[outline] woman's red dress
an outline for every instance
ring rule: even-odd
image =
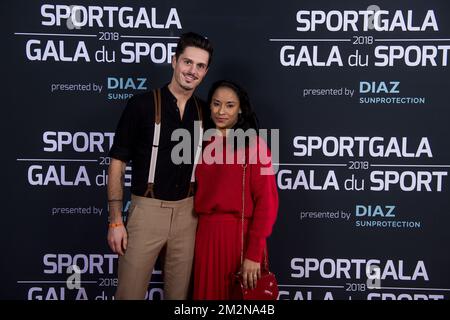
[[[217,155],[225,161],[226,153],[218,149],[208,152],[209,144],[205,149],[202,163],[197,164],[196,173],[197,188],[195,196],[195,209],[199,217],[196,239],[194,267],[194,286],[193,299],[198,300],[216,300],[229,299],[231,274],[240,270],[241,262],[241,235],[243,172],[243,165],[238,163],[230,164],[207,164],[207,152],[217,159]],[[246,153],[248,157],[245,178],[245,218],[244,257],[260,263],[266,243],[266,239],[270,234],[277,215],[278,203],[278,197],[275,179],[271,165],[270,154],[265,143],[260,138],[257,143],[251,144]],[[256,145],[267,154],[266,159],[258,157]],[[236,159],[242,156],[243,152],[226,151],[233,153]]]

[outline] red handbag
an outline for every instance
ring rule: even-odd
[[[265,247],[263,262],[261,266],[261,278],[257,282],[255,289],[244,288],[242,276],[240,272],[232,274],[230,298],[233,300],[277,300],[279,291],[275,275],[269,271],[268,258],[267,251]],[[245,198],[244,194],[245,190],[245,175],[247,164],[243,164],[243,174],[242,217],[241,223],[242,229],[241,236],[241,267],[243,263],[244,230],[244,220]]]
[[[231,299],[234,300],[276,300],[278,297],[278,292],[279,292],[276,279],[274,274],[269,271],[265,271],[267,272],[262,272],[261,277],[257,282],[257,286],[253,289],[248,288],[246,289],[244,288],[242,276],[240,273],[233,274],[232,282]]]

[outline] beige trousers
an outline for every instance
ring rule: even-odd
[[[163,259],[164,289],[164,298],[172,300],[187,299],[192,269],[197,223],[197,219],[193,209],[193,197],[177,201],[165,201],[132,195],[130,210],[127,220],[128,244],[125,254],[119,257],[118,280],[118,287],[114,299],[144,299],[156,260],[161,251],[165,246],[165,255]]]

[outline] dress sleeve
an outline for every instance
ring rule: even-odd
[[[136,135],[137,125],[136,121],[137,115],[136,116],[137,109],[135,100],[132,96],[128,101],[126,106],[121,116],[119,121],[115,132],[114,141],[109,153],[110,157],[126,162],[132,159],[133,145],[134,139]]]
[[[271,156],[270,151],[266,144],[263,140],[258,139],[259,154],[268,155],[261,159],[257,157],[256,161],[251,161],[249,165],[250,170],[250,189],[254,205],[253,214],[250,220],[247,236],[247,245],[245,257],[256,262],[261,262],[262,254],[266,244],[266,238],[270,235],[277,216],[278,206],[278,195],[274,172],[272,166]]]

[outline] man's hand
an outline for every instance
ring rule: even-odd
[[[123,226],[113,227],[109,227],[107,238],[109,246],[114,253],[118,253],[120,255],[124,255],[125,251],[127,247],[127,232],[124,226],[122,225]]]
[[[257,282],[257,280],[261,278],[261,270],[260,263],[258,262],[253,261],[249,259],[245,259],[242,266],[241,272],[243,279],[244,288],[248,288],[252,289],[256,288]]]

